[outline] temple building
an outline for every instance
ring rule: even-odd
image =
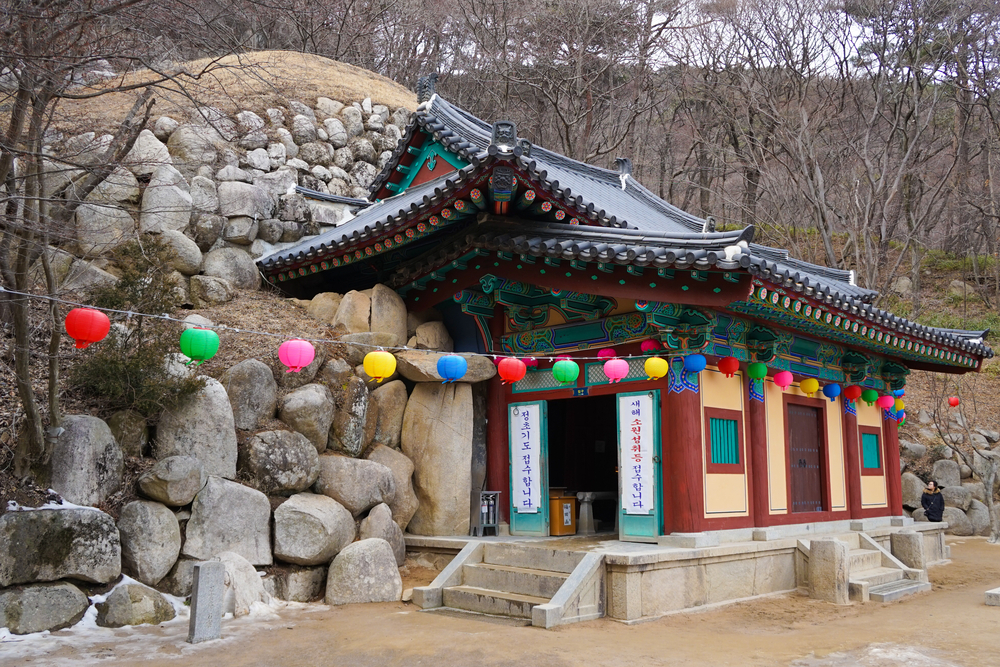
[[[370,198],[350,221],[258,262],[266,278],[289,296],[308,297],[323,291],[364,290],[379,282],[394,288],[412,312],[436,307],[455,341],[455,351],[533,359],[522,379],[505,385],[497,375],[488,384],[486,489],[500,491],[501,518],[513,536],[558,534],[548,502],[562,490],[591,493],[593,518],[625,541],[695,546],[718,544],[716,536],[799,526],[807,532],[826,522],[903,526],[897,427],[905,412],[897,400],[912,369],[956,374],[976,371],[992,353],[981,332],[938,329],[919,324],[872,306],[876,293],[855,284],[853,273],[811,264],[754,242],[754,227],[719,232],[713,220],[690,215],[657,197],[633,178],[629,160],[620,158],[611,170],[578,162],[529,143],[509,121],[488,124],[434,94],[424,96],[393,156],[372,185]],[[560,356],[570,357],[581,369],[572,382],[553,370]],[[608,378],[604,350],[626,363],[619,381]],[[645,361],[655,356],[666,361],[666,374],[651,380]],[[657,612],[622,612],[636,618]]]

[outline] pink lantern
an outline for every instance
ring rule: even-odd
[[[619,382],[627,376],[630,370],[628,362],[623,359],[615,358],[605,362],[603,369],[605,374],[611,383]]]
[[[610,348],[606,348],[599,351],[597,355],[597,359],[614,359],[617,355],[614,349]]]
[[[640,346],[641,352],[644,353],[652,351],[659,350],[661,347],[660,343],[657,341],[649,339],[642,342]]]
[[[876,404],[883,409],[888,409],[894,406],[895,400],[893,396],[889,395],[883,395],[876,400]]]
[[[315,350],[312,344],[307,341],[296,339],[283,342],[279,347],[279,360],[289,368],[286,372],[299,372],[313,361],[315,357]]]
[[[793,376],[791,372],[787,371],[780,371],[774,375],[773,380],[776,385],[780,387],[784,392],[793,381]]]
[[[530,357],[526,357],[522,360],[526,367],[533,368],[537,368],[538,364],[537,358]]]

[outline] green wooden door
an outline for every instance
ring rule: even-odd
[[[617,394],[617,411],[619,450],[619,483],[620,493],[619,536],[622,541],[656,542],[662,525],[662,474],[660,462],[660,398],[658,390]]]
[[[510,531],[512,535],[525,535],[548,536],[549,530],[547,420],[547,401],[533,401],[508,405],[510,456]]]

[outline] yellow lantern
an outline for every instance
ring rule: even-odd
[[[669,370],[668,362],[664,359],[659,357],[649,357],[644,364],[644,369],[648,377],[648,380],[654,380],[659,379],[666,375]]]
[[[894,408],[897,413],[903,411],[905,408],[905,404],[903,400],[897,398],[894,403]]]
[[[387,377],[389,377],[395,372],[396,366],[396,360],[394,356],[388,352],[379,350],[368,353],[365,357],[363,363],[364,370],[367,375],[380,383]]]
[[[812,397],[819,388],[819,382],[814,378],[807,378],[800,383],[800,387],[801,391],[811,397]]]

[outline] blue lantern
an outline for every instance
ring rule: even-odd
[[[443,379],[444,383],[453,382],[463,377],[467,370],[467,362],[465,358],[454,354],[442,356],[437,363],[437,372]]]
[[[899,398],[905,395],[905,389],[900,389],[892,391],[892,395],[897,398]]]
[[[841,393],[841,388],[839,384],[831,383],[825,385],[822,390],[823,394],[833,402]]]
[[[684,358],[684,368],[686,372],[693,373],[699,373],[706,368],[707,364],[706,356],[699,354],[692,354]]]

